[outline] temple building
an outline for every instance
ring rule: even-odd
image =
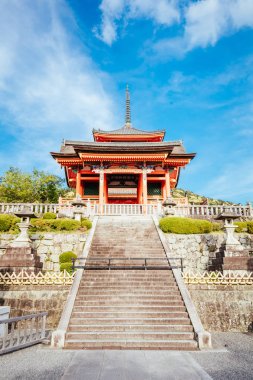
[[[97,201],[100,205],[113,203],[126,204],[147,204],[162,200],[169,196],[171,189],[176,187],[179,179],[181,167],[182,169],[195,157],[195,153],[187,153],[181,141],[164,141],[165,130],[146,131],[134,128],[131,123],[130,104],[130,95],[127,87],[126,92],[126,117],[124,127],[110,131],[97,129],[93,129],[93,142],[64,140],[59,152],[51,152],[52,157],[65,169],[67,183],[69,187],[75,189],[77,194],[84,200]]]

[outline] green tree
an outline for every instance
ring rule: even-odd
[[[33,170],[32,176],[32,180],[34,188],[34,195],[36,199],[40,202],[45,203],[54,203],[58,202],[58,198],[66,193],[66,189],[63,187],[65,182],[61,177],[43,172],[44,171]]]
[[[0,202],[29,202],[51,203],[58,202],[58,197],[65,194],[66,190],[63,179],[58,176],[34,169],[32,173],[22,173],[19,169],[11,167],[0,179]]]

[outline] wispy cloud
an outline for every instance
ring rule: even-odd
[[[13,141],[8,147],[10,154],[10,164],[17,164],[22,157],[22,166],[29,168],[34,165],[43,163],[50,168],[53,163],[48,154],[48,150],[57,150],[62,138],[88,138],[92,128],[112,128],[115,122],[113,101],[106,90],[106,86],[112,90],[109,78],[92,62],[86,49],[75,37],[77,31],[75,21],[71,11],[63,0],[53,2],[49,0],[39,1],[26,0],[22,1],[6,0],[0,2],[0,104],[3,129],[13,136]],[[5,151],[7,147],[3,146],[0,161],[6,167],[6,155]]]
[[[101,13],[102,11],[101,25],[95,28],[94,31],[97,36],[107,44],[110,45],[117,39],[120,26],[126,24],[128,20],[135,19],[147,19],[151,20],[156,24],[165,26],[169,26],[175,23],[179,22],[180,16],[178,5],[178,0],[106,0],[102,0],[100,7]]]
[[[244,199],[248,196],[248,201],[253,201],[253,190],[249,190],[253,188],[253,174],[252,170],[253,164],[253,155],[250,157],[248,157],[247,161],[242,161],[238,156],[238,160],[233,163],[225,165],[222,171],[222,174],[218,175],[210,180],[206,184],[201,190],[202,193],[207,195],[211,194],[217,198],[230,200],[232,201],[236,199]]]
[[[196,2],[194,1],[189,2],[188,6],[184,8],[183,15],[184,22],[181,34],[174,38],[165,38],[154,44],[154,49],[158,55],[164,58],[168,58],[177,56],[181,57],[191,50],[199,47],[204,48],[208,46],[214,46],[221,37],[236,33],[239,29],[247,27],[253,28],[253,0],[201,0]]]

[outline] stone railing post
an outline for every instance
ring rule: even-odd
[[[162,204],[160,200],[157,200],[157,215],[162,215]]]
[[[91,215],[91,202],[89,198],[86,203],[86,206],[87,216]]]
[[[9,318],[10,310],[10,306],[1,306],[0,309],[0,320],[10,319]],[[0,338],[2,338],[8,334],[8,324],[0,324]]]
[[[247,216],[252,217],[253,217],[253,210],[251,202],[249,202],[247,203],[248,209],[248,213],[249,215]]]

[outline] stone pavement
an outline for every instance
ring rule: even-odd
[[[64,374],[62,380],[143,380],[211,380],[211,378],[191,356],[188,352],[158,351],[147,351],[141,350],[137,351],[123,350],[119,351],[115,350],[95,350],[93,351],[80,351],[76,353]]]
[[[252,358],[253,346],[253,333],[212,333],[214,350],[210,351],[183,352],[167,351],[86,351],[55,350],[43,345],[38,345],[9,354],[0,356],[0,380],[57,380],[64,379],[78,380],[74,373],[73,364],[81,358],[79,362],[82,373],[82,380],[91,380],[93,375],[95,380],[101,379],[118,380],[158,380],[171,380],[176,379],[180,380],[201,379],[226,380],[253,380],[253,362]]]

